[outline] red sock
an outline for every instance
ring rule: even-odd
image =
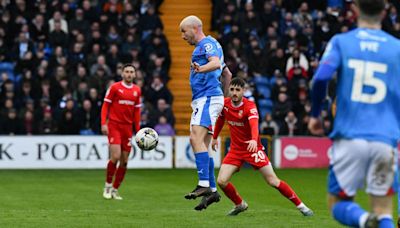
[[[107,166],[106,175],[106,183],[112,183],[113,177],[115,173],[116,169],[116,163],[113,163],[110,159]]]
[[[280,193],[291,201],[297,206],[301,203],[301,201],[299,197],[298,197],[294,191],[288,184],[281,180],[279,186],[275,188],[278,189]]]
[[[127,169],[119,166],[116,172],[116,176],[114,181],[113,186],[114,189],[118,189],[120,185],[123,180]]]
[[[229,182],[227,186],[226,187],[222,189],[225,194],[230,200],[234,202],[235,205],[238,205],[242,203],[242,199],[241,197],[235,188],[234,185]]]

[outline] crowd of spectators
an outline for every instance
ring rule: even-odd
[[[133,63],[137,70],[136,84],[141,87],[143,96],[142,117],[142,124],[151,127],[156,127],[159,131],[170,135],[174,134],[174,116],[171,109],[173,100],[172,94],[165,85],[169,81],[170,56],[168,43],[163,31],[163,25],[160,19],[158,9],[163,0],[52,0],[0,0],[0,134],[14,135],[51,134],[99,134],[100,125],[99,116],[105,91],[111,83],[121,80],[120,76],[122,63]]]
[[[262,117],[260,123],[261,133],[272,135],[309,135],[307,127],[311,108],[309,96],[310,90],[310,81],[318,65],[319,60],[328,41],[335,34],[345,32],[355,28],[357,17],[354,2],[349,0],[227,0],[213,0],[212,29],[218,33],[218,38],[224,49],[226,63],[235,76],[241,76],[249,82],[245,92],[245,96],[256,101]],[[387,0],[386,10],[382,24],[382,28],[400,39],[400,17],[398,13],[400,9],[400,0]],[[323,125],[326,135],[331,131],[333,119],[331,109],[335,94],[335,86],[334,82],[329,85],[329,98],[322,113]]]

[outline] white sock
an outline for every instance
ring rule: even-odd
[[[370,213],[366,212],[360,216],[359,221],[359,227],[364,227],[365,223],[366,222],[369,215],[369,214]]]
[[[302,211],[303,210],[308,209],[308,207],[303,203],[301,203],[295,207],[299,208],[298,209]]]
[[[112,187],[112,183],[109,183],[105,182],[105,187],[108,188]]]
[[[209,187],[210,185],[208,180],[199,180],[198,185],[204,187]]]
[[[213,192],[217,192],[217,188],[216,187],[212,187],[211,190]]]

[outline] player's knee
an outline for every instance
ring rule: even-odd
[[[192,133],[190,135],[190,142],[192,146],[194,146],[202,142],[202,141],[196,134]]]
[[[222,178],[218,178],[217,183],[220,188],[225,188],[228,183],[228,180]]]
[[[271,175],[266,178],[267,179],[267,183],[271,186],[274,187],[278,187],[280,183],[280,181],[275,175]]]

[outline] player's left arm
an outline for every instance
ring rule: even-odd
[[[135,102],[134,113],[134,125],[135,133],[136,133],[140,130],[140,126],[141,110],[141,105],[142,105],[140,100],[141,98],[141,92],[140,87],[138,91],[137,101]]]
[[[220,133],[224,125],[225,121],[225,117],[223,113],[224,111],[222,110],[218,118],[217,119],[214,129],[214,132],[212,138],[211,146],[214,151],[218,150],[217,149],[218,144],[218,140],[217,140]]]
[[[245,142],[249,144],[248,145],[247,150],[250,152],[257,152],[258,145],[257,144],[258,139],[259,135],[258,123],[259,121],[259,115],[256,107],[253,103],[249,108],[248,115],[248,119],[251,131],[251,140]]]
[[[313,78],[311,93],[312,106],[311,111],[311,117],[309,122],[308,127],[311,133],[315,135],[323,135],[324,131],[323,130],[321,121],[318,118],[320,114],[322,107],[323,100],[326,98],[328,82],[333,78],[334,74],[340,65],[340,52],[338,42],[336,36],[331,39],[326,48],[323,56],[315,74]]]
[[[232,74],[227,65],[224,65],[223,70],[221,76],[221,82],[223,86],[224,97],[225,96],[226,98],[229,94],[229,85],[232,78]]]

